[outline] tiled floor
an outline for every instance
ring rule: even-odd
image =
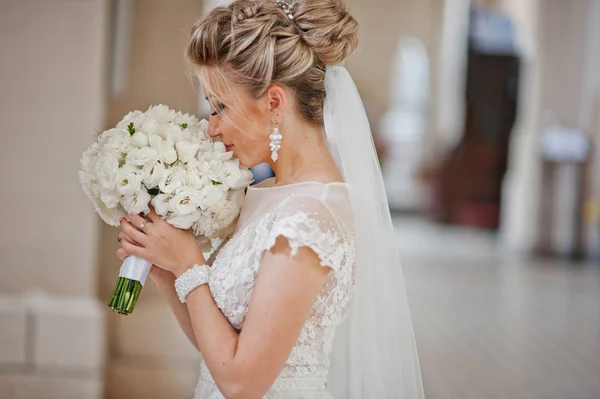
[[[503,256],[497,249],[494,236],[471,230],[440,228],[417,219],[400,217],[395,220],[419,348],[427,399],[600,399],[600,265],[577,266],[557,261],[527,261]]]

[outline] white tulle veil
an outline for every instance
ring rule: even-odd
[[[330,150],[345,180],[349,184],[355,228],[356,252],[356,286],[347,321],[339,327],[335,337],[329,381],[330,388],[336,399],[420,399],[424,397],[417,351],[402,271],[381,171],[374,146],[369,124],[360,96],[349,73],[343,65],[327,67],[325,76],[326,98],[324,108],[325,131]]]

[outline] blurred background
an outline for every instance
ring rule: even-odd
[[[349,0],[349,7],[361,24],[361,46],[347,65],[363,95],[380,157],[402,257],[428,399],[600,399],[600,172],[597,155],[600,133],[600,0]],[[81,153],[92,142],[94,134],[116,124],[128,111],[159,103],[206,117],[207,106],[187,75],[183,54],[191,24],[220,1],[213,0],[0,0],[0,221],[0,398],[191,398],[201,359],[185,338],[152,283],[147,283],[135,312],[127,317],[112,314],[106,305],[118,272],[116,230],[100,223],[76,176]],[[270,171],[256,170],[259,179]]]

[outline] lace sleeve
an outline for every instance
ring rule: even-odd
[[[316,197],[304,196],[294,196],[280,206],[276,212],[262,250],[271,250],[279,236],[285,237],[289,242],[292,256],[296,255],[300,247],[308,247],[319,257],[321,265],[328,267],[335,271],[339,270],[347,256],[351,243],[351,238],[340,221],[328,206]]]

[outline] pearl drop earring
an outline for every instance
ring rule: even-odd
[[[273,132],[270,136],[270,147],[272,154],[271,153],[271,158],[275,163],[278,159],[278,151],[281,147],[282,142],[282,138],[283,138],[279,131],[279,127],[277,122],[275,119],[274,123],[274,127]]]

